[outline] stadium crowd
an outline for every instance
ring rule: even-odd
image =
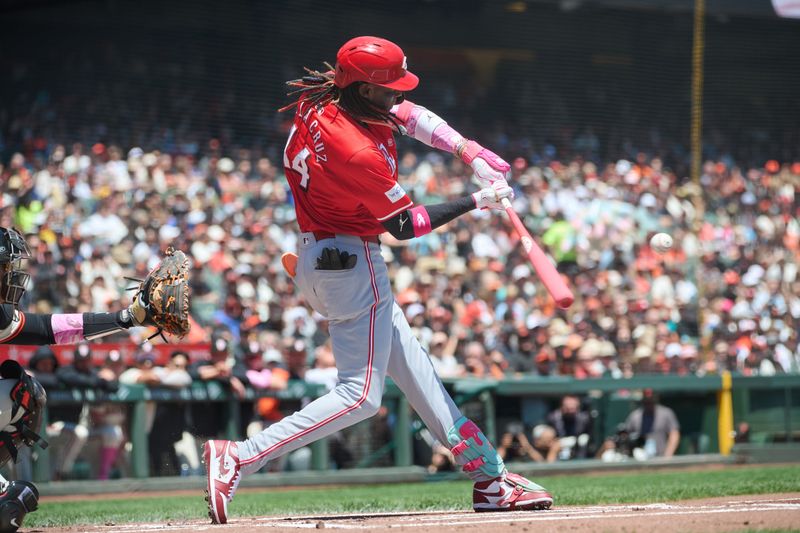
[[[658,157],[639,156],[602,165],[577,156],[564,163],[544,153],[524,153],[512,159],[516,209],[548,248],[577,295],[569,311],[558,310],[536,278],[506,221],[495,213],[474,212],[429,235],[404,243],[381,237],[399,303],[442,377],[502,377],[508,375],[619,377],[645,373],[707,374],[727,369],[747,375],[799,372],[800,356],[797,334],[800,306],[798,199],[800,166],[769,161],[763,168],[741,169],[726,160],[705,163],[699,189],[667,168]],[[96,369],[87,363],[90,344],[76,349],[72,361],[59,361],[42,350],[29,365],[47,387],[85,387],[112,390],[121,383],[180,388],[197,381],[217,381],[242,398],[246,388],[281,389],[293,378],[331,387],[337,378],[324,318],[309,311],[278,262],[282,252],[295,250],[297,236],[290,196],[278,161],[241,149],[230,156],[212,139],[200,157],[100,144],[61,146],[27,155],[18,152],[0,166],[0,225],[19,227],[33,249],[32,284],[21,306],[41,312],[99,311],[128,305],[125,277],[143,277],[168,245],[186,250],[193,259],[192,341],[210,343],[208,359],[193,360],[178,350],[162,368],[145,351],[137,352],[129,369],[117,353]],[[47,433],[54,442],[53,476],[57,479],[75,477],[75,460],[86,457],[94,478],[126,474],[127,415],[111,404],[53,409]],[[555,411],[527,428],[509,430],[499,441],[504,453],[542,461],[592,456],[615,460],[628,439],[587,442],[585,406],[567,398],[570,423]],[[195,436],[216,436],[225,425],[225,412],[202,406],[202,417],[191,408],[152,403],[148,420],[172,431],[150,432],[151,473],[198,472]],[[429,151],[423,155],[404,147],[399,165],[401,182],[419,203],[436,202],[477,188],[461,162]],[[243,403],[242,433],[255,431],[285,415],[286,404],[267,398]],[[331,441],[331,455],[339,468],[354,465],[353,449],[375,450],[375,443],[357,443],[358,431]],[[656,230],[671,233],[677,245],[665,255],[656,255],[646,243]],[[272,468],[308,468],[308,449]],[[140,343],[150,332],[133,330],[111,341]],[[447,467],[446,451],[438,450],[431,462],[432,471]],[[385,441],[389,434],[385,412],[373,422]],[[706,207],[700,222],[695,224],[698,192]]]
[[[556,309],[529,266],[508,224],[497,214],[476,211],[429,235],[403,243],[382,237],[400,305],[443,376],[499,376],[517,373],[584,377],[654,372],[700,374],[728,369],[748,374],[796,373],[800,367],[797,328],[800,317],[800,279],[796,278],[800,229],[797,218],[800,166],[768,162],[764,168],[742,169],[726,161],[706,162],[700,184],[705,205],[703,220],[695,226],[696,188],[665,167],[659,158],[640,154],[633,160],[599,165],[577,157],[567,162],[526,154],[512,159],[516,209],[551,252],[576,293],[576,303],[566,312]],[[239,359],[251,352],[267,353],[279,338],[302,338],[313,350],[325,343],[326,321],[305,307],[279,263],[281,252],[295,250],[297,235],[292,204],[279,162],[241,150],[229,158],[213,140],[202,157],[106,146],[56,145],[45,154],[27,157],[18,152],[0,166],[0,226],[16,226],[26,235],[35,257],[29,266],[33,281],[23,306],[42,312],[99,311],[127,304],[125,277],[142,277],[168,245],[187,251],[193,259],[192,290],[193,340],[208,341],[213,332],[224,331]],[[420,155],[407,149],[399,160],[400,180],[419,203],[435,202],[476,188],[461,162],[435,153]],[[665,255],[656,255],[648,245],[648,237],[658,230],[672,234],[677,245]],[[139,341],[144,332],[133,331],[132,340]]]

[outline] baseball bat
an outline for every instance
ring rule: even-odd
[[[547,290],[561,309],[568,309],[574,301],[574,296],[563,280],[554,266],[535,241],[514,210],[508,198],[502,198],[502,204],[509,219],[518,235],[532,265]]]

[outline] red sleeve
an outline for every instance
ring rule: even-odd
[[[361,203],[377,220],[382,222],[411,207],[413,203],[396,179],[390,156],[382,153],[377,148],[367,147],[355,153],[348,162],[347,166],[356,170],[354,178],[349,184],[353,192],[359,199]]]

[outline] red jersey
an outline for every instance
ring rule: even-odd
[[[332,103],[319,109],[310,107],[301,103],[298,107],[284,153],[285,172],[294,197],[297,219],[301,232],[322,231],[359,236],[378,235],[385,231],[382,222],[411,207],[413,203],[397,181],[397,153],[392,129],[387,126],[360,123]]]

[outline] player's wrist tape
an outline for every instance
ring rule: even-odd
[[[457,145],[456,153],[462,160],[465,164],[471,164],[480,152],[485,148],[475,141],[463,139],[462,142]]]
[[[414,230],[414,236],[417,237],[430,233],[432,230],[431,220],[427,209],[423,206],[417,206],[409,209],[412,221],[412,226]]]

